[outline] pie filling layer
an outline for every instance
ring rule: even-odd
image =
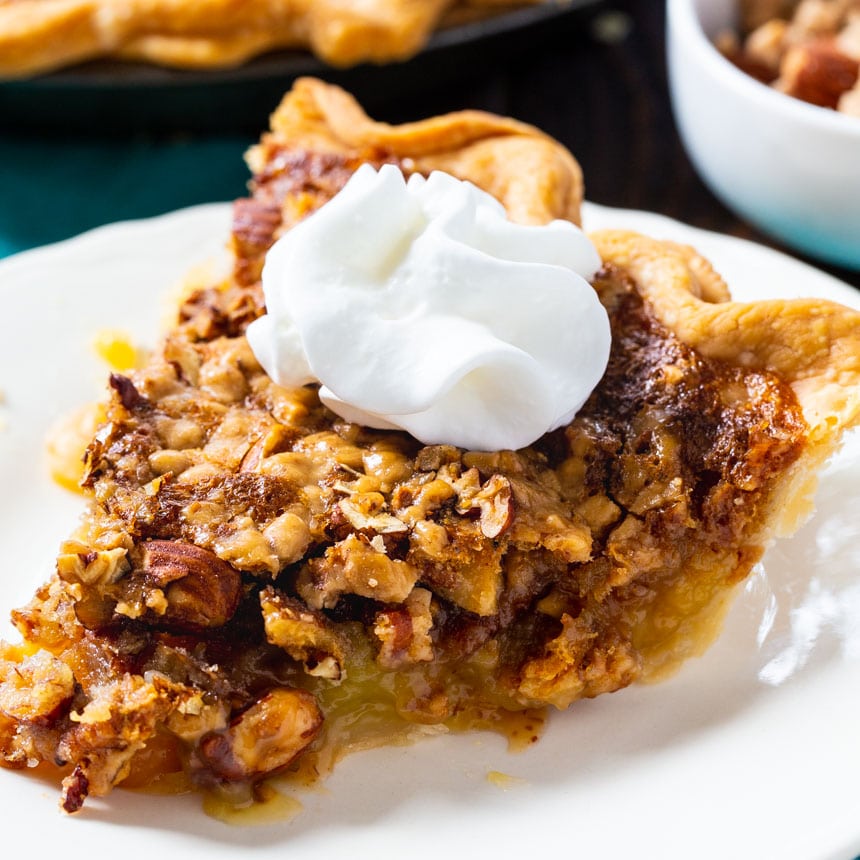
[[[55,574],[13,618],[25,641],[0,650],[0,755],[13,768],[49,762],[64,768],[62,808],[71,812],[117,785],[192,785],[233,795],[290,766],[304,774],[324,772],[345,752],[438,728],[497,728],[526,743],[537,736],[546,705],[560,707],[664,673],[709,644],[733,588],[761,556],[761,530],[779,480],[804,453],[808,430],[793,388],[774,374],[704,357],[662,325],[629,273],[607,264],[593,283],[610,316],[614,343],[606,375],[574,422],[521,451],[475,452],[442,445],[424,447],[404,433],[373,431],[340,420],[320,404],[315,388],[281,389],[262,372],[241,332],[262,310],[258,279],[261,257],[279,232],[330,197],[362,159],[284,151],[257,178],[255,196],[235,207],[236,276],[226,285],[197,291],[182,303],[179,324],[141,370],[111,377],[106,417],[87,450],[84,483],[92,504],[78,531],[62,546]]]

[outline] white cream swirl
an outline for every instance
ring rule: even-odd
[[[256,357],[274,381],[288,387],[319,381],[321,400],[347,420],[378,428],[406,430],[425,444],[447,443],[474,450],[518,449],[532,443],[544,433],[570,422],[601,378],[608,359],[610,340],[608,317],[588,281],[600,266],[599,254],[580,229],[565,220],[531,227],[510,222],[501,204],[475,186],[438,172],[405,180],[397,167],[383,166],[378,172],[365,164],[332,200],[280,238],[268,253],[262,275],[267,313],[248,327],[247,336]]]

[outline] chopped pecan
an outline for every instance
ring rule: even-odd
[[[766,70],[764,80],[771,81],[778,75],[781,60],[786,49],[786,36],[788,29],[788,23],[781,19],[775,19],[767,22],[750,34],[746,41],[744,48],[744,53],[747,59],[753,63],[757,63]]]
[[[787,94],[822,107],[837,108],[841,95],[853,88],[858,79],[858,62],[838,50],[832,38],[825,38],[792,47],[786,54],[781,65],[781,74],[776,86]]]
[[[79,622],[88,629],[97,630],[108,626],[113,618],[117,594],[124,589],[119,583],[131,569],[125,547],[118,547],[108,550],[95,550],[77,540],[69,540],[64,543],[56,565],[57,573],[60,579],[76,588],[77,597],[74,601],[74,612]]]
[[[178,378],[192,386],[196,386],[198,382],[201,356],[199,351],[194,344],[185,338],[174,335],[169,335],[164,342],[164,359],[173,366]]]
[[[287,565],[299,561],[303,556],[312,538],[310,530],[306,521],[296,513],[288,511],[268,524],[262,533],[270,548],[277,557],[281,565]]]
[[[270,543],[256,526],[253,519],[247,516],[240,516],[222,526],[222,532],[211,545],[217,557],[237,569],[259,575],[268,573],[275,577],[281,566],[279,558],[272,550]]]
[[[367,493],[356,493],[347,498],[341,500],[338,505],[345,518],[356,530],[369,530],[381,534],[389,534],[402,533],[408,531],[407,524],[384,510],[385,500],[381,493],[371,492]]]
[[[20,722],[35,724],[47,724],[53,721],[64,707],[68,705],[74,693],[75,679],[70,668],[46,651],[42,650],[19,661],[0,659],[0,712]]]
[[[260,436],[247,452],[241,462],[240,472],[258,471],[262,460],[275,454],[289,451],[299,437],[295,429],[286,427],[282,424],[276,423],[266,430],[265,434]]]
[[[386,668],[397,668],[408,663],[433,661],[434,655],[430,632],[433,626],[433,620],[430,609],[432,594],[429,590],[415,587],[402,606],[390,607],[376,613],[373,631],[380,643],[380,650],[377,658],[379,663]]]
[[[73,814],[81,809],[89,793],[89,781],[81,766],[77,765],[71,774],[63,780],[63,789],[61,803],[62,810],[69,814]]]
[[[464,514],[476,510],[480,513],[481,532],[488,538],[498,538],[513,524],[514,512],[514,502],[510,479],[496,473],[475,492],[470,487],[462,493],[458,501],[457,512]],[[471,468],[462,478],[473,472],[477,475],[477,470]]]
[[[146,409],[151,407],[151,403],[138,391],[134,383],[129,377],[116,373],[112,373],[109,378],[109,385],[117,394],[123,406],[130,412]]]
[[[565,612],[560,619],[562,629],[555,638],[545,643],[543,653],[529,658],[520,669],[519,691],[528,699],[550,703],[559,708],[565,708],[574,700],[620,689],[630,684],[641,672],[641,658],[630,643],[624,640],[613,631],[607,631],[602,638],[594,631],[593,620],[586,611],[574,619]]]
[[[504,584],[501,562],[504,553],[503,542],[492,544],[479,535],[479,541],[475,544],[475,524],[467,522],[468,530],[457,527],[457,523],[450,524],[449,528],[453,535],[440,560],[425,557],[419,544],[410,550],[407,560],[414,560],[416,567],[420,567],[422,583],[432,588],[433,592],[468,612],[481,616],[491,616],[498,612],[499,600]]]
[[[104,586],[113,584],[121,578],[130,568],[125,547],[119,547],[108,550],[98,550],[92,549],[76,541],[66,541],[57,559],[57,571],[60,578],[67,582],[77,582],[89,586]]]
[[[334,681],[341,680],[345,649],[344,642],[333,624],[323,615],[310,609],[302,603],[278,592],[273,587],[267,587],[261,594],[261,603],[267,641],[283,649],[294,659],[302,662],[308,674]]]
[[[205,780],[207,771],[221,781],[234,782],[256,779],[286,766],[315,739],[322,725],[323,716],[313,696],[306,691],[297,689],[275,688],[233,719],[229,727],[221,731],[209,733],[200,740],[197,749],[198,766],[202,766],[202,772],[197,775]]]
[[[428,472],[431,471],[437,471],[445,465],[459,462],[461,457],[462,452],[456,447],[449,445],[433,445],[425,447],[418,451],[415,458],[415,466],[416,470]]]
[[[310,560],[300,575],[298,585],[300,596],[311,606],[318,609],[335,607],[341,594],[353,594],[385,602],[399,603],[406,599],[418,578],[418,570],[407,562],[389,558],[385,553],[351,533],[347,538],[328,549],[322,558]]]
[[[456,491],[449,482],[440,478],[436,478],[422,483],[413,481],[399,486],[392,495],[392,504],[397,511],[398,518],[407,523],[414,528],[434,515],[442,507],[456,496]]]
[[[162,622],[172,626],[190,630],[222,626],[232,617],[236,610],[242,593],[241,575],[232,567],[209,551],[193,545],[174,541],[153,540],[145,543],[140,570],[148,585],[163,592],[166,603],[158,614]]]
[[[248,382],[245,369],[254,367],[256,361],[246,341],[239,338],[218,344],[218,348],[208,348],[206,356],[200,367],[199,376],[199,387],[204,394],[218,402],[229,406],[240,402],[248,392]]]

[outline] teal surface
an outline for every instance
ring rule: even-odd
[[[228,201],[245,194],[249,174],[242,155],[253,140],[243,137],[202,137],[140,138],[118,140],[6,137],[0,139],[0,257],[74,236],[91,228],[116,221],[148,217],[199,203]]]

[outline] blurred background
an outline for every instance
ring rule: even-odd
[[[199,203],[231,200],[244,194],[248,175],[241,155],[267,125],[268,115],[296,75],[313,73],[351,89],[375,119],[398,122],[463,108],[478,108],[512,116],[538,126],[568,146],[583,166],[588,200],[605,205],[655,211],[700,227],[744,237],[785,250],[725,209],[704,187],[683,151],[672,116],[665,71],[664,4],[655,0],[571,0],[548,11],[534,9],[442,32],[416,59],[394,66],[332,71],[308,55],[294,53],[269,56],[233,72],[181,73],[137,67],[84,67],[28,81],[0,84],[0,257],[69,237],[104,223],[148,216]],[[859,288],[860,274],[816,264]]]

